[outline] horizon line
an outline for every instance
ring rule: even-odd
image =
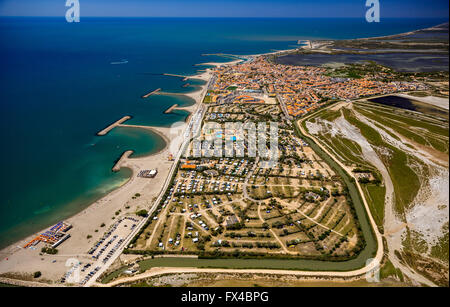
[[[334,19],[364,19],[364,17],[346,16],[316,16],[312,17],[308,16],[288,17],[270,16],[205,16],[83,16],[80,18],[146,18],[192,18],[215,19],[223,18],[226,19],[240,19],[244,18],[255,19]],[[53,15],[0,15],[0,19],[2,17],[10,17],[33,18],[65,18],[64,15],[57,16]],[[385,17],[380,20],[387,19],[445,19],[449,20],[449,16],[441,17],[425,17]]]

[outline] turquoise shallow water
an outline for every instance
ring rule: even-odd
[[[136,156],[154,153],[162,147],[162,139],[148,131],[122,128],[113,130],[107,137],[96,137],[97,132],[124,115],[132,115],[131,124],[168,126],[177,121],[184,121],[188,112],[180,111],[165,115],[164,110],[176,103],[183,107],[191,104],[192,100],[175,96],[154,96],[145,100],[139,97],[159,87],[168,92],[187,92],[196,87],[184,88],[182,79],[160,75],[166,73],[191,75],[204,68],[193,64],[230,60],[222,57],[203,55],[217,53],[240,54],[252,54],[296,47],[298,39],[319,38],[342,39],[393,34],[431,26],[445,21],[427,19],[403,20],[387,19],[377,26],[358,19],[146,19],[84,19],[78,24],[69,24],[59,18],[0,18],[0,99],[2,119],[0,128],[3,144],[0,161],[3,172],[1,187],[2,198],[0,204],[0,248],[77,212],[126,181],[130,175],[129,171],[110,172],[114,162],[125,150],[133,149]],[[195,86],[199,83],[188,81]]]

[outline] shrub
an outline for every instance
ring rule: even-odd
[[[142,217],[146,217],[148,215],[148,211],[146,210],[140,210],[136,212],[136,215]]]
[[[58,250],[56,248],[44,247],[41,250],[42,254],[43,253],[54,255],[58,253]]]

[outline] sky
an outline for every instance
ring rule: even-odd
[[[366,0],[78,0],[80,4],[81,17],[90,17],[94,16],[103,17],[232,17],[346,17],[364,18],[367,9],[365,6]],[[449,18],[449,5],[447,0],[380,0],[381,18]],[[64,16],[67,9],[65,6],[66,0],[0,0],[0,16]]]

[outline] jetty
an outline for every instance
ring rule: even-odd
[[[186,96],[187,93],[179,93],[165,92],[161,91],[157,93],[154,95],[170,96]]]
[[[120,125],[126,121],[132,118],[131,116],[124,116],[124,117],[115,122],[104,129],[97,133],[98,136],[104,136],[108,134],[111,130]]]
[[[142,96],[143,99],[147,98],[161,91],[163,89],[159,88],[147,94]]]
[[[163,73],[164,76],[169,76],[181,78],[189,78],[188,76],[175,74]]]
[[[131,150],[124,152],[120,158],[117,162],[112,169],[113,172],[117,172],[120,171],[122,164],[135,152]]]
[[[172,111],[178,107],[178,104],[175,104],[169,108],[165,111],[164,110],[164,114],[168,114],[172,112]]]

